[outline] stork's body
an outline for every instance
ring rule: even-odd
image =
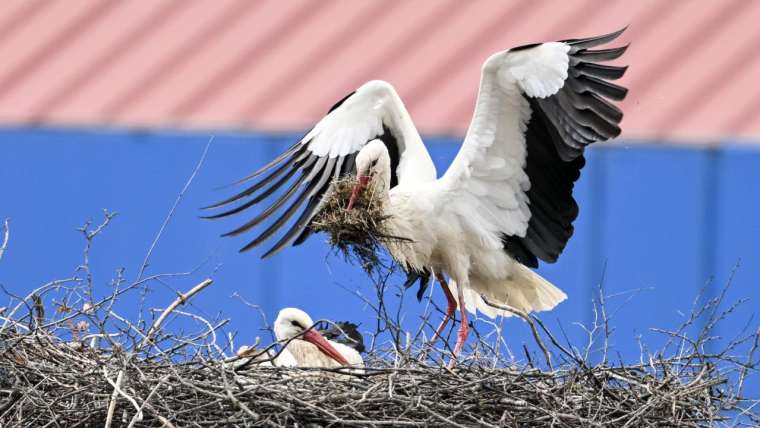
[[[384,225],[389,235],[405,238],[386,243],[393,258],[402,265],[417,271],[431,269],[436,273],[449,301],[447,317],[435,333],[440,334],[448,317],[452,316],[458,301],[462,320],[461,326],[454,352],[458,353],[464,344],[468,329],[465,308],[473,312],[478,310],[492,317],[497,315],[510,316],[511,312],[497,309],[486,302],[504,305],[526,312],[549,310],[566,298],[565,293],[517,261],[505,251],[498,232],[483,231],[484,219],[483,204],[458,194],[444,180],[389,187],[389,155],[381,141],[371,141],[357,159],[358,171],[362,172],[363,164],[375,162],[370,172],[375,186],[375,196],[380,198],[388,216]],[[443,275],[448,275],[450,281],[446,282]]]
[[[213,207],[243,199],[270,185],[244,204],[212,217],[232,215],[260,202],[288,182],[293,184],[260,215],[228,234],[234,236],[255,227],[292,200],[280,217],[242,250],[258,246],[281,228],[306,203],[300,214],[264,258],[291,244],[299,245],[313,233],[309,223],[322,206],[335,178],[355,174],[358,180],[348,209],[368,184],[376,187],[384,199],[389,233],[412,241],[387,243],[391,255],[411,274],[434,271],[448,295],[450,316],[458,303],[463,320],[455,352],[460,350],[467,332],[465,307],[491,316],[512,314],[495,308],[486,302],[509,306],[526,312],[551,309],[567,296],[528,268],[538,266],[538,261],[555,262],[572,234],[578,207],[571,192],[585,162],[582,154],[587,145],[618,136],[623,113],[608,100],[623,100],[627,89],[609,82],[622,76],[627,68],[598,64],[621,57],[627,47],[595,50],[589,49],[616,39],[622,31],[603,36],[529,45],[496,53],[484,61],[475,112],[461,149],[445,174],[438,179],[434,165],[398,94],[388,82],[370,81],[336,104],[302,140],[249,178],[270,172],[253,186]],[[447,285],[443,273],[453,281]],[[296,172],[302,173],[291,181]]]
[[[287,360],[293,361],[292,366],[301,367],[312,367],[333,368],[345,366],[359,367],[363,367],[363,358],[356,350],[341,343],[330,340],[327,342],[342,356],[343,356],[348,364],[343,364],[331,357],[323,353],[318,347],[311,343],[304,340],[296,339],[289,343],[283,351],[281,355],[288,354]]]

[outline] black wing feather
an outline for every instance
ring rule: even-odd
[[[296,152],[302,153],[305,149],[306,145],[299,141],[299,142],[290,147],[274,159],[251,174],[231,184],[234,185],[241,184],[251,180],[259,176],[284,160],[290,157],[291,160],[296,156],[292,154]],[[218,203],[207,208],[212,208],[221,205],[222,203]]]
[[[627,89],[621,86],[587,75],[580,75],[573,79],[569,79],[565,82],[575,91],[580,94],[590,92],[617,101],[623,100],[627,94]]]
[[[314,165],[318,158],[315,156],[310,156],[306,162],[302,173],[285,193],[257,216],[253,219],[241,226],[221,236],[236,236],[252,228],[265,220],[275,212],[295,193],[313,169]]]
[[[265,258],[270,255],[274,254],[287,245],[296,234],[300,233],[316,213],[316,209],[318,208],[322,201],[323,196],[331,185],[330,177],[338,167],[336,164],[337,158],[332,158],[328,161],[328,165],[324,171],[322,177],[315,187],[317,189],[315,193],[309,197],[309,201],[299,217],[296,221],[277,243],[261,257]]]
[[[342,164],[336,166],[336,173],[335,178],[351,175],[355,174],[355,160],[358,152],[347,155],[343,159]],[[306,241],[306,240],[314,232],[310,225],[307,225],[298,237],[293,241],[293,245],[297,246]],[[314,201],[315,205],[318,201]]]
[[[627,26],[619,30],[605,35],[604,35],[581,39],[571,39],[561,41],[570,45],[576,50],[586,49],[598,46],[610,42],[614,40],[622,34],[627,28]]]
[[[294,163],[290,171],[285,175],[261,193],[247,202],[237,207],[218,214],[201,217],[207,219],[215,219],[225,217],[242,211],[260,202],[268,197],[285,184],[296,173],[303,164],[306,159],[303,159]],[[226,200],[227,202],[222,202],[214,205],[218,206],[222,206],[234,201],[250,195],[260,188],[261,183],[257,183],[244,191]],[[268,176],[267,179],[262,180],[262,183],[269,178]]]
[[[234,195],[217,203],[201,208],[204,209],[211,209],[223,206],[248,196],[254,193],[282,174],[290,165],[294,169],[289,173],[292,175],[301,161],[305,158],[304,150],[298,152],[298,156],[293,156],[265,177],[253,185]],[[241,180],[234,184],[240,184],[253,178],[255,174],[253,174]],[[216,216],[212,216],[204,218],[217,218]]]
[[[588,108],[611,123],[617,124],[623,119],[623,112],[617,107],[607,102],[598,95],[591,93],[580,95],[572,91],[560,91],[557,95],[561,99],[565,100],[571,104],[576,109],[582,110]]]
[[[324,161],[328,164],[322,168],[322,176],[318,181],[315,177],[310,180],[303,191],[278,219],[257,237],[239,251],[243,252],[258,245],[266,240],[287,222],[287,221],[301,206],[307,197],[311,196],[312,192],[321,185],[322,181],[331,175],[335,160],[335,158],[331,158]],[[273,250],[269,250],[262,258],[272,254]]]
[[[338,342],[350,347],[361,353],[365,352],[365,347],[363,337],[358,329],[358,325],[354,323],[343,321],[333,323],[336,325],[321,325],[317,327],[318,330],[326,339]]]
[[[428,268],[424,268],[420,271],[415,269],[410,266],[407,266],[406,270],[407,277],[403,285],[407,289],[411,287],[415,282],[419,282],[419,287],[416,296],[417,300],[421,301],[424,296],[424,292],[428,287],[432,276],[432,272]]]
[[[255,247],[272,237],[278,231],[303,207],[301,212],[293,223],[273,246],[261,258],[267,257],[279,251],[289,244],[298,245],[304,242],[313,232],[310,223],[323,201],[334,180],[347,175],[355,174],[355,161],[358,151],[340,157],[318,156],[309,150],[310,141],[302,140],[252,174],[236,182],[239,184],[257,177],[269,171],[268,175],[242,191],[218,203],[211,205],[205,208],[217,208],[249,198],[250,199],[233,208],[204,218],[214,219],[225,217],[242,212],[272,196],[285,186],[284,191],[262,211],[252,219],[222,236],[233,236],[241,234],[259,225],[281,209],[289,201],[293,201],[267,228],[239,251],[243,252]],[[398,140],[389,127],[383,124],[383,132],[367,140],[380,139],[385,143],[391,158],[391,187],[395,186],[398,182],[396,171],[400,161],[400,146]],[[352,92],[331,107],[328,114],[338,108],[356,92]],[[297,196],[299,189],[304,189]]]
[[[602,65],[589,62],[580,62],[575,66],[570,68],[570,72],[575,76],[587,75],[605,79],[615,80],[622,77],[627,69],[626,67]]]
[[[568,75],[562,88],[555,94],[546,98],[528,98],[532,114],[525,134],[527,150],[525,170],[530,182],[530,188],[527,192],[531,217],[524,237],[503,235],[502,240],[506,252],[519,262],[531,267],[537,267],[539,259],[550,263],[556,261],[574,232],[573,221],[578,217],[578,206],[571,193],[585,163],[583,153],[586,146],[595,142],[607,140],[620,134],[620,122],[623,116],[622,111],[610,102],[624,99],[628,89],[606,81],[621,78],[628,67],[600,65],[594,62],[617,59],[625,52],[627,46],[609,49],[591,50],[588,49],[612,41],[626,29],[596,37],[563,41],[571,46],[569,53],[570,58]]]
[[[592,50],[583,50],[578,52],[571,57],[571,62],[585,61],[586,62],[600,62],[613,60],[619,58],[628,49],[628,45],[620,47],[608,49]]]
[[[348,99],[356,93],[356,91],[352,91],[337,102],[328,110],[328,114],[333,111],[339,107]]]

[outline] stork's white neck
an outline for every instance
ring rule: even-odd
[[[379,196],[386,198],[390,189],[391,175],[391,161],[389,153],[383,141],[377,139],[370,142],[361,150],[356,159],[357,175],[359,176],[366,175],[371,176],[371,184],[375,192],[381,192]]]

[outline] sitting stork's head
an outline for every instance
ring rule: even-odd
[[[314,345],[321,352],[341,364],[345,365],[349,364],[345,357],[336,350],[318,331],[313,328],[314,323],[310,316],[303,311],[297,308],[284,308],[279,313],[274,325],[275,337],[280,341],[287,341],[298,338]]]

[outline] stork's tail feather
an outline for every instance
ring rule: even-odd
[[[527,313],[550,310],[566,299],[567,295],[561,290],[543,278],[539,274],[520,264],[515,264],[515,270],[511,279],[497,284],[482,284],[473,278],[471,286],[463,290],[466,309],[472,313],[480,312],[492,318],[499,316],[514,316],[512,312],[499,309],[488,304],[486,300],[491,303],[521,310]],[[450,281],[453,295],[457,295],[456,281]]]

